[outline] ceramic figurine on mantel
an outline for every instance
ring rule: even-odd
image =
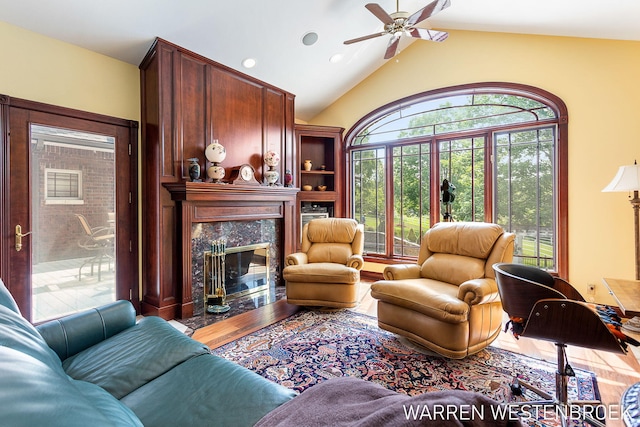
[[[188,167],[188,171],[191,182],[203,182],[200,178],[201,170],[200,171],[199,159],[197,158],[191,158],[187,159],[190,163]]]
[[[217,183],[221,183],[225,175],[225,169],[219,165],[226,157],[226,151],[225,147],[220,144],[217,139],[213,139],[211,144],[208,145],[205,150],[205,155],[207,159],[213,164],[207,168],[207,176],[212,179],[212,182]]]
[[[264,159],[265,163],[269,168],[264,174],[265,180],[269,186],[276,186],[279,178],[279,172],[274,168],[279,164],[280,158],[278,154],[274,151],[270,150],[265,153]]]

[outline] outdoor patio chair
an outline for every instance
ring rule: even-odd
[[[79,270],[79,280],[82,280],[82,268],[89,264],[91,268],[91,277],[94,273],[94,265],[98,265],[98,281],[101,281],[101,265],[105,260],[108,264],[109,271],[111,268],[111,262],[113,258],[114,246],[114,231],[113,227],[109,226],[92,227],[87,220],[82,214],[75,214],[81,225],[84,233],[78,241],[78,245],[82,248],[94,253],[94,256],[84,261]]]

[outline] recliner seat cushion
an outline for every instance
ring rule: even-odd
[[[354,268],[334,263],[323,262],[319,263],[286,266],[288,267],[283,270],[283,276],[285,280],[289,282],[318,283],[357,283],[360,278],[359,271]]]

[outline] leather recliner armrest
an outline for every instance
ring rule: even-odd
[[[421,267],[417,264],[397,264],[395,265],[389,265],[383,270],[383,275],[386,280],[395,280],[412,279],[416,279],[421,277]]]
[[[471,306],[497,300],[499,296],[496,280],[489,278],[482,278],[480,279],[473,279],[463,282],[459,287],[458,294],[458,298]]]
[[[348,259],[346,265],[347,267],[351,267],[360,270],[362,269],[364,262],[363,257],[359,255],[351,255]]]
[[[298,265],[307,264],[308,262],[308,258],[306,253],[298,252],[297,253],[293,253],[287,256],[285,260],[285,266],[292,265]]]
[[[55,351],[62,361],[136,324],[136,315],[134,307],[129,301],[121,300],[96,308],[77,313],[43,323],[36,327],[49,346]]]

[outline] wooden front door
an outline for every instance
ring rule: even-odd
[[[0,276],[18,303],[24,317],[35,323],[106,303],[117,299],[138,300],[137,233],[137,123],[33,102],[4,97],[1,101],[3,141],[0,157],[3,161],[1,217],[3,240],[0,256]]]

